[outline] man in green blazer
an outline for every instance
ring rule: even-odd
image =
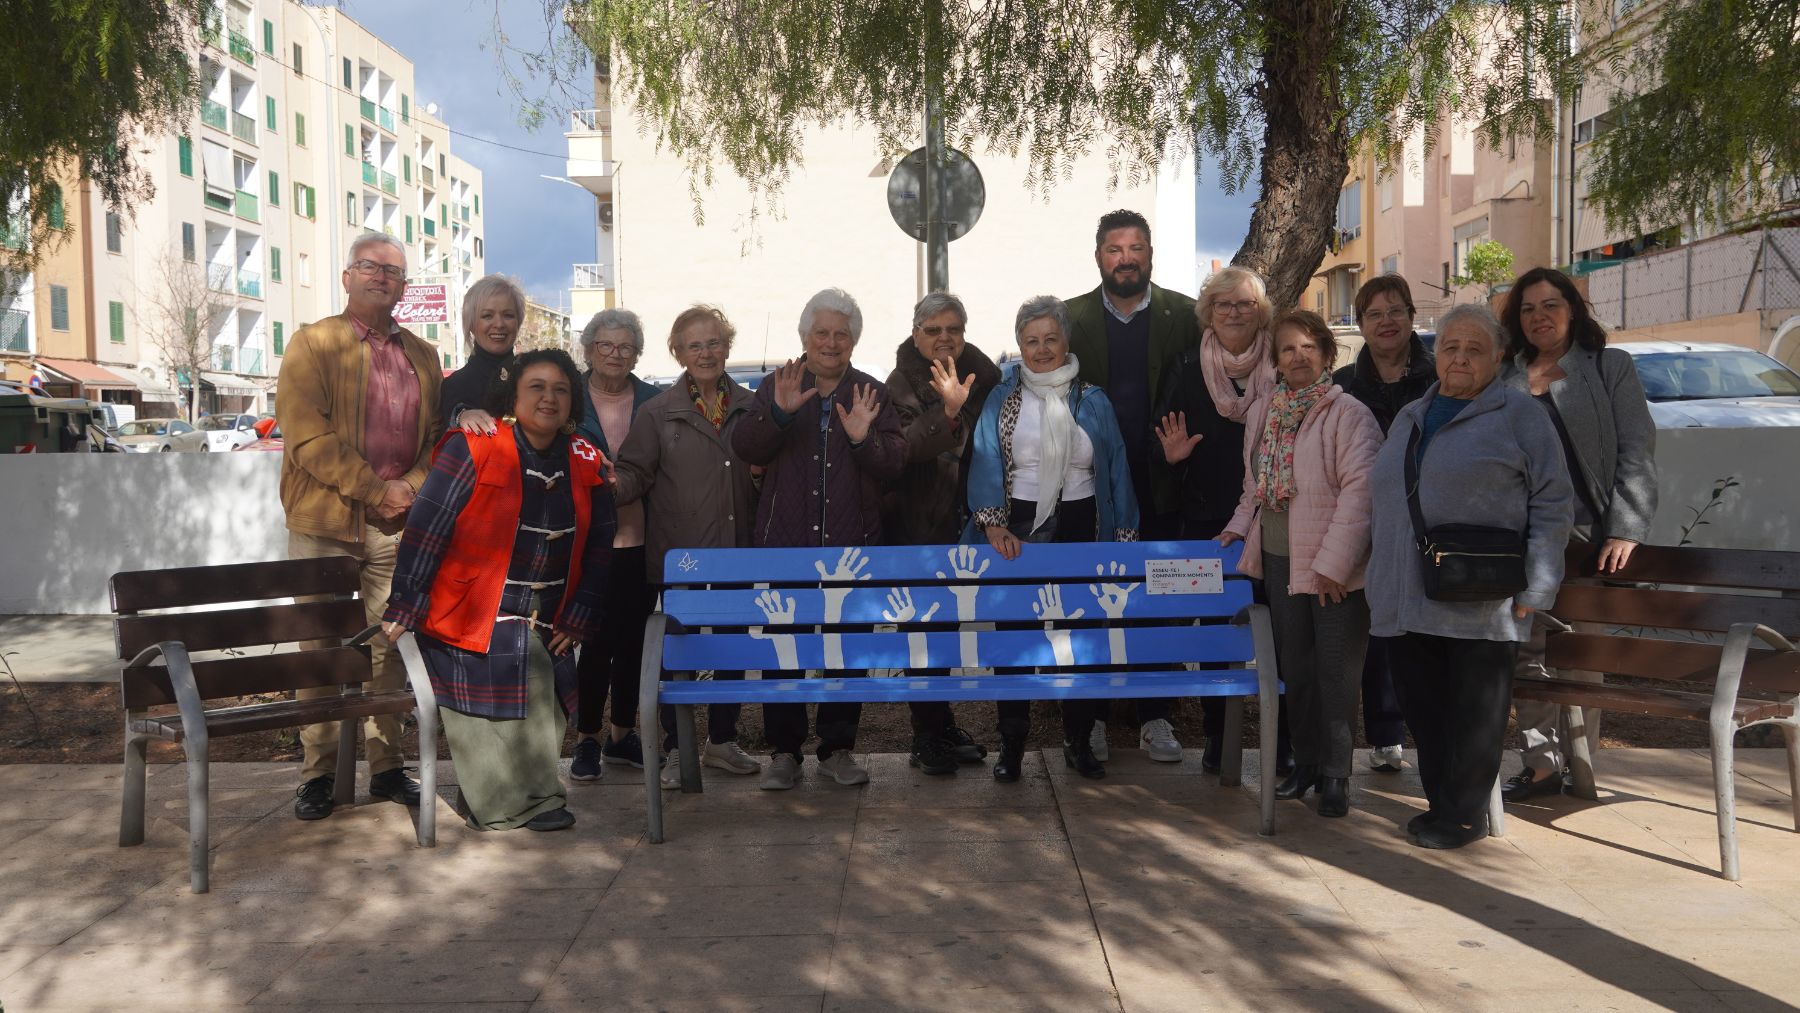
[[[1079,359],[1079,378],[1104,389],[1114,408],[1124,441],[1140,512],[1142,537],[1149,539],[1172,537],[1175,488],[1165,473],[1155,435],[1154,406],[1161,400],[1160,384],[1182,352],[1200,343],[1193,299],[1151,283],[1153,253],[1149,223],[1139,212],[1119,209],[1101,217],[1096,232],[1095,259],[1101,282],[1093,291],[1065,300],[1073,332],[1068,336],[1072,353]],[[1181,748],[1167,719],[1171,703],[1166,699],[1136,700],[1141,745],[1155,761],[1180,762]],[[1097,757],[1106,756],[1105,726],[1097,721],[1092,738]]]

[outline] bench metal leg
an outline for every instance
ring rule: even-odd
[[[1788,723],[1781,726],[1786,745],[1790,783],[1790,796],[1795,830],[1800,832],[1800,725]]]
[[[417,830],[418,843],[422,847],[434,847],[436,843],[435,821],[437,804],[437,714],[435,706],[415,708],[419,736],[420,800]]]
[[[188,781],[191,887],[195,894],[209,893],[208,873],[209,845],[208,799],[209,795],[208,740],[203,736],[184,741]]]
[[[1261,824],[1258,832],[1263,836],[1272,836],[1274,832],[1274,811],[1279,724],[1279,706],[1280,678],[1269,611],[1266,605],[1250,605],[1247,610],[1252,630],[1254,650],[1257,661],[1261,763],[1260,792]]]
[[[356,719],[340,721],[339,741],[333,798],[335,804],[348,806],[353,803],[355,798],[356,730]]]
[[[1242,777],[1243,728],[1244,718],[1244,698],[1236,695],[1226,697],[1220,758],[1221,765],[1219,782],[1222,786],[1233,787],[1241,785]]]
[[[685,793],[702,793],[703,787],[699,760],[694,708],[690,703],[676,706],[676,726],[680,773],[681,791]]]
[[[653,845],[664,842],[663,798],[660,783],[663,755],[659,700],[664,635],[668,620],[666,613],[658,611],[647,617],[640,673],[640,690],[638,712],[639,733],[644,756],[648,839]]]
[[[127,716],[126,723],[123,778],[119,843],[121,847],[142,845],[145,835],[145,818],[147,763],[146,751],[148,742],[147,737],[134,734],[129,727],[131,718]]]
[[[1503,782],[1504,774],[1497,774],[1490,796],[1488,811],[1490,837],[1503,837],[1505,833],[1505,816],[1501,786]]]
[[[1739,856],[1736,831],[1734,769],[1734,738],[1737,727],[1728,719],[1710,721],[1712,744],[1712,758],[1722,877],[1733,882],[1740,880]]]
[[[1565,747],[1569,760],[1573,781],[1572,794],[1584,799],[1592,800],[1597,798],[1591,743],[1587,733],[1588,723],[1584,708],[1577,706],[1567,706],[1565,710],[1568,732]]]

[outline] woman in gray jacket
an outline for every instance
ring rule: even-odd
[[[1599,545],[1599,571],[1618,572],[1647,537],[1656,508],[1655,429],[1639,377],[1627,352],[1606,348],[1606,334],[1569,278],[1553,268],[1536,268],[1521,276],[1509,293],[1501,317],[1510,337],[1512,361],[1504,379],[1511,387],[1528,392],[1545,408],[1558,433],[1575,493],[1573,538]],[[1518,701],[1517,714],[1524,768],[1502,786],[1507,802],[1560,792],[1564,784],[1566,730],[1559,727],[1559,705],[1541,701]],[[1521,650],[1521,675],[1600,681],[1600,673],[1568,671],[1553,674],[1543,664],[1543,627],[1540,623],[1529,645]],[[1599,710],[1588,710],[1585,723],[1590,752],[1598,744]]]
[[[674,548],[715,548],[749,546],[757,497],[750,469],[733,450],[731,436],[747,411],[753,394],[724,374],[735,330],[719,309],[697,304],[678,315],[671,329],[668,347],[685,369],[670,388],[642,405],[615,461],[615,498],[622,505],[644,500],[646,521],[646,577],[651,586],[663,584],[664,555]],[[760,772],[761,765],[737,744],[738,704],[709,706],[707,740],[701,754],[702,765],[745,775]],[[666,788],[678,786],[673,707],[662,707],[665,760],[660,782]],[[715,679],[741,679],[744,673],[720,671]]]
[[[1437,384],[1398,413],[1370,476],[1372,547],[1366,582],[1372,634],[1389,638],[1402,708],[1418,748],[1418,764],[1429,808],[1407,825],[1421,847],[1458,848],[1487,834],[1487,801],[1498,773],[1518,646],[1529,638],[1533,611],[1552,605],[1562,579],[1573,497],[1558,435],[1547,414],[1525,393],[1496,381],[1507,346],[1497,321],[1484,306],[1458,305],[1442,319],[1436,347]],[[1447,524],[1478,525],[1524,533],[1526,588],[1510,598],[1471,602],[1434,601],[1425,593],[1425,563],[1409,506],[1408,454],[1416,464],[1416,492],[1425,529]]]

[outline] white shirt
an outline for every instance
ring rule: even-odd
[[[1135,307],[1128,312],[1123,312],[1115,306],[1110,296],[1103,286],[1101,290],[1103,303],[1109,314],[1123,323],[1130,323],[1135,316],[1147,309],[1151,302],[1151,291],[1147,285],[1142,298]]]
[[[1012,498],[1035,503],[1040,493],[1039,468],[1041,460],[1041,441],[1042,399],[1027,389],[1022,395],[1020,409],[1013,440],[1013,468],[1011,494]],[[1065,479],[1061,493],[1062,501],[1074,501],[1094,497],[1094,450],[1092,440],[1078,424],[1074,427],[1068,475]]]

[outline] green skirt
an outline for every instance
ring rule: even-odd
[[[439,712],[470,824],[484,830],[518,829],[534,816],[566,806],[566,793],[558,772],[566,721],[556,694],[552,658],[538,636],[528,636],[527,709],[523,719],[498,720],[466,714],[443,707]]]

